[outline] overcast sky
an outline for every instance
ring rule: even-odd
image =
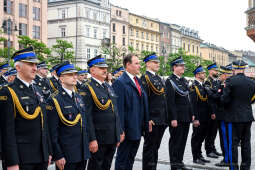
[[[181,26],[185,26],[195,30],[199,31],[199,37],[205,41],[203,42],[209,42],[214,44],[218,46],[222,46],[228,50],[250,50],[255,51],[255,44],[246,34],[246,30],[244,29],[246,26],[246,14],[244,13],[248,7],[248,0],[109,0],[113,4],[127,9],[131,12],[140,15],[144,15],[152,18],[156,18],[160,19],[160,21],[177,24]]]

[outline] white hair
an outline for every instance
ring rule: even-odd
[[[15,69],[17,65],[22,66],[23,62],[19,61],[18,61],[14,63],[14,64]]]

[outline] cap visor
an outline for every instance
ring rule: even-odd
[[[97,65],[93,65],[97,67],[108,68],[108,65],[106,64],[95,64]]]
[[[73,73],[77,73],[79,71],[75,70],[66,70],[68,71],[64,71],[60,74],[64,75],[63,74]]]
[[[19,61],[31,63],[36,63],[37,64],[41,62],[37,59],[23,59],[25,60],[21,60]]]

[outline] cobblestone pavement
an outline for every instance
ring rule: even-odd
[[[184,162],[187,166],[192,167],[193,167],[193,170],[227,170],[227,168],[219,168],[213,165],[217,163],[222,160],[222,157],[215,159],[207,158],[212,162],[205,165],[207,166],[199,166],[193,163],[192,155],[191,150],[191,141],[192,127],[191,125],[188,138],[185,152],[184,157]],[[169,162],[168,145],[168,141],[170,136],[169,133],[168,129],[166,129],[161,145],[159,152],[159,159],[158,170],[170,170]],[[252,161],[252,165],[251,169],[255,169],[255,124],[252,125],[251,136],[251,146],[252,152],[251,150]],[[142,161],[141,163],[142,157],[142,152],[143,140],[142,138],[140,145],[136,158],[136,159],[133,170],[142,170]],[[216,147],[217,150],[220,151],[219,141],[219,137],[217,136],[215,143]],[[55,170],[54,166],[53,165],[48,169],[51,170]],[[114,170],[114,164],[115,160],[114,159],[113,164],[111,170]],[[203,153],[204,157],[206,157],[205,152],[203,147]],[[240,154],[240,148],[239,151],[239,161],[241,161]],[[254,113],[255,115],[255,104],[253,107]],[[0,164],[0,169],[2,169],[1,166]]]

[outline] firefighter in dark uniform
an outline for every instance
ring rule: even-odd
[[[1,72],[0,81],[0,85],[4,84],[8,84],[8,82],[5,76],[4,77],[4,73],[8,71],[9,67],[9,64],[7,63],[3,63],[5,64],[0,65],[0,72],[1,70],[0,74]]]
[[[173,74],[167,78],[166,83],[166,90],[167,102],[169,117],[171,124],[169,128],[170,133],[169,148],[171,170],[186,170],[190,169],[186,167],[183,162],[183,158],[186,144],[189,131],[190,124],[194,117],[192,110],[191,105],[189,98],[189,92],[188,83],[186,79],[182,77],[185,69],[185,64],[181,56],[171,61],[171,65],[173,70]]]
[[[218,129],[218,124],[216,118],[215,111],[216,113],[216,105],[214,101],[210,95],[208,97],[208,101],[211,108],[212,113],[208,113],[211,114],[211,118],[208,125],[209,127],[205,141],[205,148],[207,156],[208,157],[213,158],[217,158],[222,155],[222,154],[217,151],[215,147],[215,140],[217,135]],[[219,87],[220,82],[218,79],[218,68],[216,64],[217,63],[214,63],[206,67],[209,73],[209,75],[205,82],[205,86],[208,87],[210,87],[213,92],[216,93]]]
[[[233,138],[229,142],[229,148],[232,148],[232,153],[229,154],[230,162],[230,170],[239,170],[238,161],[238,145],[241,140],[241,149],[242,155],[241,153],[242,161],[240,167],[241,170],[250,170],[251,162],[251,125],[254,120],[251,103],[255,100],[255,82],[246,76],[244,75],[244,71],[247,65],[244,61],[240,60],[236,60],[238,61],[234,61],[232,67],[233,67],[234,75],[226,80],[225,87],[223,90],[223,95],[221,96],[221,100],[224,104],[225,110],[225,121],[229,123],[229,127],[228,128],[232,129],[232,134],[230,129],[229,132],[229,139]]]
[[[216,110],[215,115],[216,113],[216,119],[218,123],[219,129],[220,144],[222,152],[223,152],[223,160],[222,160],[218,163],[214,164],[217,166],[222,167],[228,167],[229,165],[229,147],[228,149],[229,144],[229,140],[228,131],[231,129],[228,129],[228,124],[230,124],[225,121],[225,115],[226,115],[225,111],[224,106],[220,101],[220,98],[223,93],[224,86],[225,80],[231,76],[232,76],[232,68],[228,66],[220,66],[219,75],[220,84],[219,84],[217,92],[215,92],[213,93],[210,88],[208,88],[206,89],[208,93],[214,100],[216,104]]]
[[[58,90],[59,87],[61,87],[61,85],[58,77],[56,73],[56,69],[58,68],[59,64],[56,65],[51,68],[53,69],[50,69],[50,72],[52,76],[49,80],[51,88],[51,93],[53,93]]]
[[[74,66],[67,61],[59,65],[59,67],[55,70],[62,84],[60,88],[53,94],[49,97],[47,109],[49,117],[49,126],[53,152],[53,159],[56,164],[56,169],[63,170],[85,170],[87,160],[90,156],[88,142],[88,127],[86,114],[87,108],[86,108],[82,98],[79,94],[75,92],[74,87],[77,82],[77,71]]]
[[[105,78],[106,78],[108,65],[106,64],[106,60],[99,55],[91,59],[87,62],[91,76],[92,76],[91,81],[86,84],[82,93],[84,93],[84,100],[88,106],[88,113],[90,113],[89,119],[91,118],[88,123],[89,127],[90,145],[90,150],[92,154],[88,164],[87,170],[110,170],[113,158],[116,148],[124,138],[124,135],[121,136],[122,132],[116,104],[117,102],[117,97],[112,88],[104,82]]]
[[[51,89],[49,81],[47,78],[48,71],[48,67],[46,63],[44,62],[42,62],[38,64],[37,67],[38,71],[37,69],[37,74],[34,80],[38,87],[40,87],[44,95],[45,99],[49,99],[47,98],[49,97],[51,93]]]
[[[3,148],[4,168],[15,170],[47,170],[49,164],[51,160],[51,148],[47,121],[46,106],[46,102],[41,91],[37,86],[32,84],[32,82],[36,74],[38,60],[34,52],[32,47],[30,47],[16,52],[13,56],[15,67],[17,70],[17,77],[14,82],[2,88],[0,92],[0,98],[1,106],[2,126]]]
[[[167,107],[165,91],[165,86],[161,78],[156,73],[159,69],[159,64],[160,62],[157,55],[154,53],[146,56],[143,61],[146,63],[146,73],[141,78],[142,84],[146,92],[148,97],[149,113],[149,117],[150,122],[149,126],[152,130],[152,132],[147,132],[145,135],[143,149],[143,170],[157,170],[158,154],[158,150],[160,146],[163,135],[168,124],[167,113]]]
[[[193,158],[193,162],[197,164],[204,165],[206,164],[204,163],[209,163],[210,161],[205,159],[202,154],[201,148],[202,144],[206,137],[208,129],[208,123],[210,119],[210,108],[208,102],[208,98],[206,90],[205,91],[204,81],[206,77],[205,71],[201,65],[199,65],[193,72],[195,76],[195,79],[191,88],[190,96],[194,115],[195,115],[195,119],[193,122],[193,131],[191,141],[191,145]]]
[[[82,70],[78,71],[77,75],[78,73],[77,83],[75,89],[76,87],[76,91],[80,91],[81,87],[82,88],[85,78],[86,73],[87,75],[87,70]]]
[[[123,66],[122,66],[118,68],[113,72],[113,81],[117,79],[122,75],[125,70]]]

